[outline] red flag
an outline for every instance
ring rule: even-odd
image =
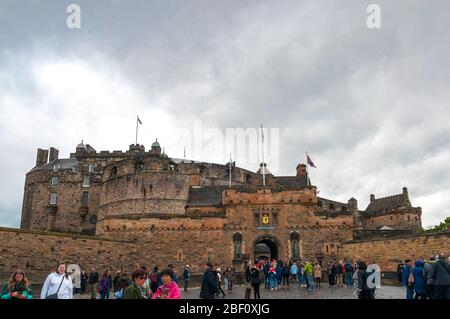
[[[317,168],[313,162],[307,154],[307,164],[312,167]]]

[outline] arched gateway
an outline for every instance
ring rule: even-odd
[[[265,234],[259,236],[254,239],[252,245],[251,250],[252,248],[251,255],[253,263],[257,259],[265,258],[276,259],[283,259],[283,249],[281,243],[278,238],[272,235]]]

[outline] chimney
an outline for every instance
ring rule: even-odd
[[[408,198],[408,191],[407,187],[403,187],[403,197]]]
[[[50,148],[49,159],[49,163],[53,162],[53,161],[58,159],[59,152],[60,151],[53,147]]]
[[[297,172],[297,176],[306,176],[306,165],[304,164],[298,164],[296,168]]]
[[[372,194],[370,196],[370,202],[374,202],[375,200],[375,196],[376,195]]]
[[[352,210],[357,210],[358,208],[358,204],[356,199],[352,197],[348,200],[347,204],[351,211]]]
[[[47,163],[48,155],[48,150],[44,150],[40,148],[37,151],[36,163],[36,167],[42,166],[43,165]]]

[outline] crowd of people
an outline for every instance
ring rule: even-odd
[[[180,299],[180,283],[174,266],[170,264],[160,272],[155,265],[150,272],[145,266],[138,266],[131,274],[121,270],[116,271],[113,279],[111,270],[104,271],[101,276],[93,266],[89,274],[81,271],[79,287],[75,287],[73,278],[68,274],[65,263],[61,263],[52,269],[44,282],[40,295],[40,299],[72,299],[75,293],[86,294],[90,289],[91,299],[109,299],[112,293],[116,299]],[[245,266],[245,270],[239,283],[243,283],[245,287],[244,299],[250,299],[252,295],[256,299],[261,299],[260,290],[261,284],[269,292],[280,289],[287,289],[293,286],[310,291],[321,287],[323,274],[327,276],[329,286],[352,288],[359,299],[375,299],[375,285],[368,284],[368,279],[371,274],[365,262],[361,261],[356,262],[331,260],[323,268],[319,262],[311,262],[272,260],[262,258],[253,262],[248,262]],[[424,261],[407,259],[404,264],[399,264],[397,272],[399,280],[406,289],[406,299],[450,299],[450,257],[447,261],[443,254]],[[200,298],[211,299],[231,294],[236,283],[238,274],[232,266],[228,265],[224,270],[207,261],[200,279]],[[3,287],[1,294],[1,299],[32,299],[33,295],[30,282],[23,271],[17,270]],[[184,292],[188,290],[191,276],[190,265],[185,265],[182,274]]]
[[[414,261],[410,259],[406,259],[404,264],[399,264],[397,269],[398,279],[406,289],[406,299],[450,299],[450,256],[447,261],[443,254],[442,254],[437,256],[432,256],[427,260],[418,260]]]

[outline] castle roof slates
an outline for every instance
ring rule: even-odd
[[[389,196],[376,199],[374,201],[370,202],[365,211],[366,214],[371,215],[384,212],[389,211],[405,206],[405,199],[403,194],[399,194],[397,195]],[[411,206],[408,200],[407,200],[406,204],[408,205],[406,206]]]
[[[72,169],[78,166],[78,160],[75,158],[71,158],[67,159],[57,159],[51,162],[35,168],[30,171],[41,170],[53,170],[55,165],[59,165],[59,169],[61,170],[66,169]]]
[[[204,186],[197,188],[190,188],[188,196],[187,205],[189,207],[199,207],[204,206],[208,207],[213,206],[218,206],[222,205],[222,192],[227,189],[231,189],[229,186]],[[233,185],[231,188],[236,189],[242,191],[248,190],[248,188],[244,186],[239,186]]]

